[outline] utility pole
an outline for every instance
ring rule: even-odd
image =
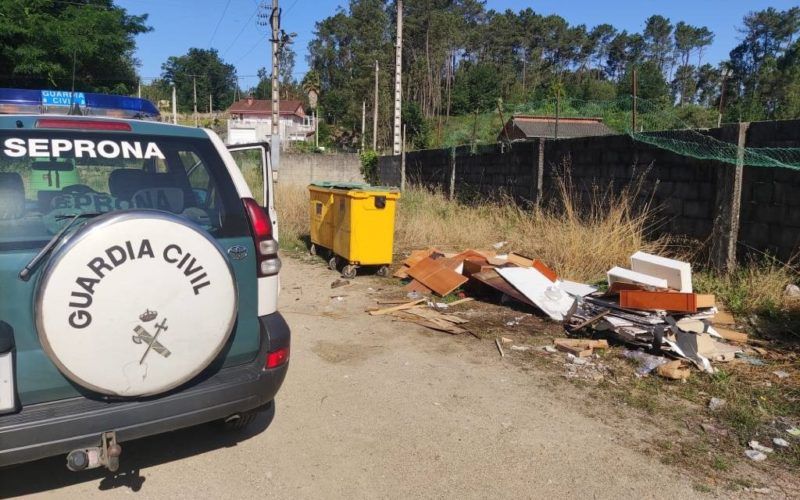
[[[138,98],[141,98],[141,79],[138,79],[138,87],[137,94]]]
[[[637,133],[637,90],[638,92],[637,83],[637,72],[636,68],[633,68],[632,75],[632,133]]]
[[[213,112],[213,101],[212,94],[209,94],[209,114],[212,114]]]
[[[199,123],[198,122],[197,99],[196,76],[197,75],[192,75],[193,77],[193,95],[194,111],[194,115],[195,127],[198,127]]]
[[[176,90],[176,86],[174,82],[172,84],[172,106],[173,124],[177,124],[177,105]]]
[[[361,132],[361,150],[364,151],[365,143],[365,128],[366,108],[366,100],[362,101],[362,109]]]
[[[378,79],[379,69],[378,62],[376,59],[375,64],[374,105],[373,114],[373,142],[372,147],[373,151],[377,151],[377,138],[378,116],[378,104],[379,100],[378,91],[379,93]]]
[[[718,115],[717,128],[721,127],[724,109],[724,103],[727,83],[727,79],[732,75],[732,71],[728,68],[724,68],[722,72],[721,91],[719,104]]]
[[[402,90],[401,82],[402,62],[403,21],[403,0],[397,0],[397,22],[396,45],[395,76],[394,103],[394,118],[393,141],[393,154],[398,155],[401,151],[401,118]]]
[[[268,9],[266,2],[262,2],[259,7],[261,11],[258,16],[258,24],[266,27],[268,22],[271,30],[271,61],[272,65],[271,82],[271,127],[270,146],[272,169],[277,170],[279,166],[280,156],[280,140],[279,117],[280,102],[279,87],[279,53],[281,40],[280,23],[281,12],[279,8],[278,0],[272,0],[271,9]]]

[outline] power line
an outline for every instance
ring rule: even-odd
[[[288,14],[291,9],[296,5],[298,0],[294,0],[294,1],[290,6],[284,13],[284,14]]]
[[[258,3],[255,9],[250,16],[245,22],[240,30],[229,46],[226,49],[223,53],[223,55],[227,53],[235,44],[246,28],[250,23],[255,16],[258,11]]]
[[[232,64],[236,65],[244,59],[251,53],[255,50],[255,48],[262,44],[265,39],[266,39],[268,35],[266,34],[262,36],[261,36],[253,46],[243,55],[235,62]]]
[[[213,31],[213,32],[209,41],[209,47],[212,47],[212,43],[215,36],[221,23],[224,18],[227,11],[230,5],[231,1],[232,0],[228,0]]]

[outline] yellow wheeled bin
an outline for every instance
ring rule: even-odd
[[[312,253],[318,253],[322,247],[330,252],[329,266],[337,271],[343,263],[342,274],[348,278],[354,278],[360,266],[378,266],[377,275],[388,275],[393,253],[393,242],[396,202],[400,196],[399,190],[393,188],[350,183],[317,182],[309,185]]]

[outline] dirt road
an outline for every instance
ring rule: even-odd
[[[637,440],[647,438],[646,424],[631,421],[625,426],[608,424],[601,415],[592,419],[580,407],[591,403],[571,398],[569,392],[557,391],[534,371],[524,371],[500,357],[493,344],[470,337],[456,338],[385,317],[372,317],[363,313],[381,281],[360,276],[352,286],[331,290],[330,283],[338,276],[321,266],[286,258],[282,279],[281,307],[293,330],[292,361],[271,425],[263,417],[251,436],[225,436],[209,425],[124,444],[121,473],[113,477],[100,472],[77,474],[66,472],[63,456],[0,471],[0,497],[28,494],[86,498],[136,493],[142,497],[190,498],[344,498],[406,497],[511,498],[686,498],[702,495],[693,489],[691,481],[653,457],[634,450]],[[329,298],[338,293],[346,295],[341,301]]]

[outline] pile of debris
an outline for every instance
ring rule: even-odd
[[[689,363],[706,372],[713,372],[712,362],[731,361],[743,349],[720,340],[738,343],[748,342],[747,334],[733,330],[733,319],[725,313],[719,314],[713,295],[694,293],[692,286],[691,267],[689,263],[641,252],[630,256],[630,269],[615,267],[607,272],[608,287],[602,291],[598,287],[562,279],[542,261],[514,253],[500,255],[491,251],[467,250],[457,254],[448,254],[432,248],[413,252],[395,273],[395,277],[408,280],[405,288],[413,298],[429,294],[437,294],[444,297],[463,287],[469,292],[494,290],[513,300],[537,309],[553,321],[562,322],[569,336],[602,336],[630,346],[647,349],[657,356],[631,350],[629,356],[642,364],[637,373],[642,375],[656,369],[662,376],[683,380],[689,375],[684,363]],[[414,303],[399,304],[416,316],[423,324],[444,326],[452,333],[464,329],[456,323],[432,315],[442,314],[436,311],[421,313],[421,301]],[[564,342],[558,348],[579,357],[583,344],[572,344],[569,350]],[[672,363],[662,355],[673,357]]]
[[[637,251],[630,258],[630,269],[615,267],[607,272],[608,288],[604,293],[596,292],[577,298],[565,320],[565,329],[574,333],[583,328],[588,328],[630,345],[646,348],[657,354],[662,354],[691,363],[701,370],[713,373],[712,362],[732,361],[742,350],[739,346],[721,342],[725,340],[740,343],[747,342],[747,335],[716,323],[732,324],[733,320],[727,313],[715,322],[718,312],[713,295],[694,293],[692,284],[691,267],[689,263]],[[679,362],[668,363],[663,357],[657,360],[640,357],[639,362],[648,369],[641,374],[657,368],[660,375],[683,380],[688,374]]]

